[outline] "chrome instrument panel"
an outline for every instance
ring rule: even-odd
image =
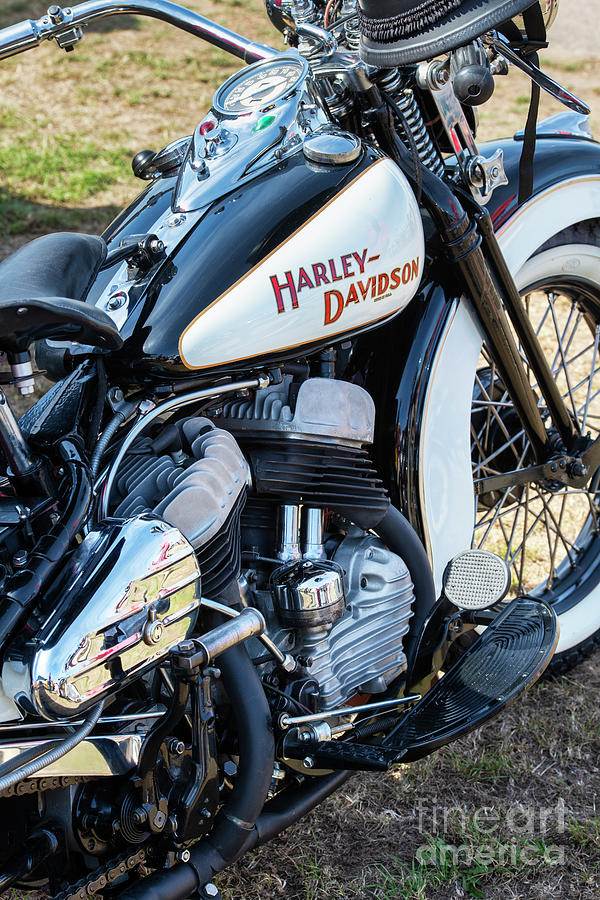
[[[173,208],[175,213],[188,213],[198,210],[290,156],[301,148],[305,136],[330,125],[311,77],[308,63],[296,51],[288,51],[272,59],[256,63],[235,74],[219,88],[215,95],[211,111],[195,129],[187,157],[180,170]]]
[[[153,516],[143,515],[126,520],[107,519],[86,536],[71,558],[59,580],[50,591],[47,618],[36,636],[23,647],[9,651],[3,667],[2,680],[4,691],[24,708],[50,720],[78,715],[110,693],[118,690],[158,661],[191,632],[201,600],[200,572],[196,556],[191,545],[178,529]]]

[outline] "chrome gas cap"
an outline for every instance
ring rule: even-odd
[[[314,133],[306,138],[303,145],[304,156],[310,161],[327,165],[346,164],[355,161],[360,154],[361,146],[360,138],[352,134],[344,131],[324,130]]]

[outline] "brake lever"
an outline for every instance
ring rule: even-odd
[[[485,43],[492,47],[502,56],[526,74],[537,85],[568,108],[583,115],[589,116],[591,111],[589,106],[555,81],[529,60],[521,55],[511,47],[509,41],[504,37],[496,32],[491,32],[484,37]]]

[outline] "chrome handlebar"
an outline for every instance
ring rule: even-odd
[[[164,21],[208,42],[248,63],[256,62],[277,55],[278,51],[265,45],[249,41],[240,35],[202,16],[168,0],[89,0],[76,6],[62,9],[58,6],[50,6],[47,15],[37,20],[27,20],[0,30],[0,60],[38,46],[44,40],[56,39],[59,46],[69,49],[82,37],[81,27],[101,18],[123,14],[143,15]]]

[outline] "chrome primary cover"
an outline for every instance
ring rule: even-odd
[[[53,590],[53,608],[37,636],[18,653],[10,654],[3,667],[2,678],[4,691],[25,707],[50,720],[78,715],[112,691],[116,691],[155,663],[190,633],[196,619],[201,597],[200,572],[194,549],[178,529],[153,516],[143,515],[128,520],[108,519],[90,532],[73,555],[64,574]]]

